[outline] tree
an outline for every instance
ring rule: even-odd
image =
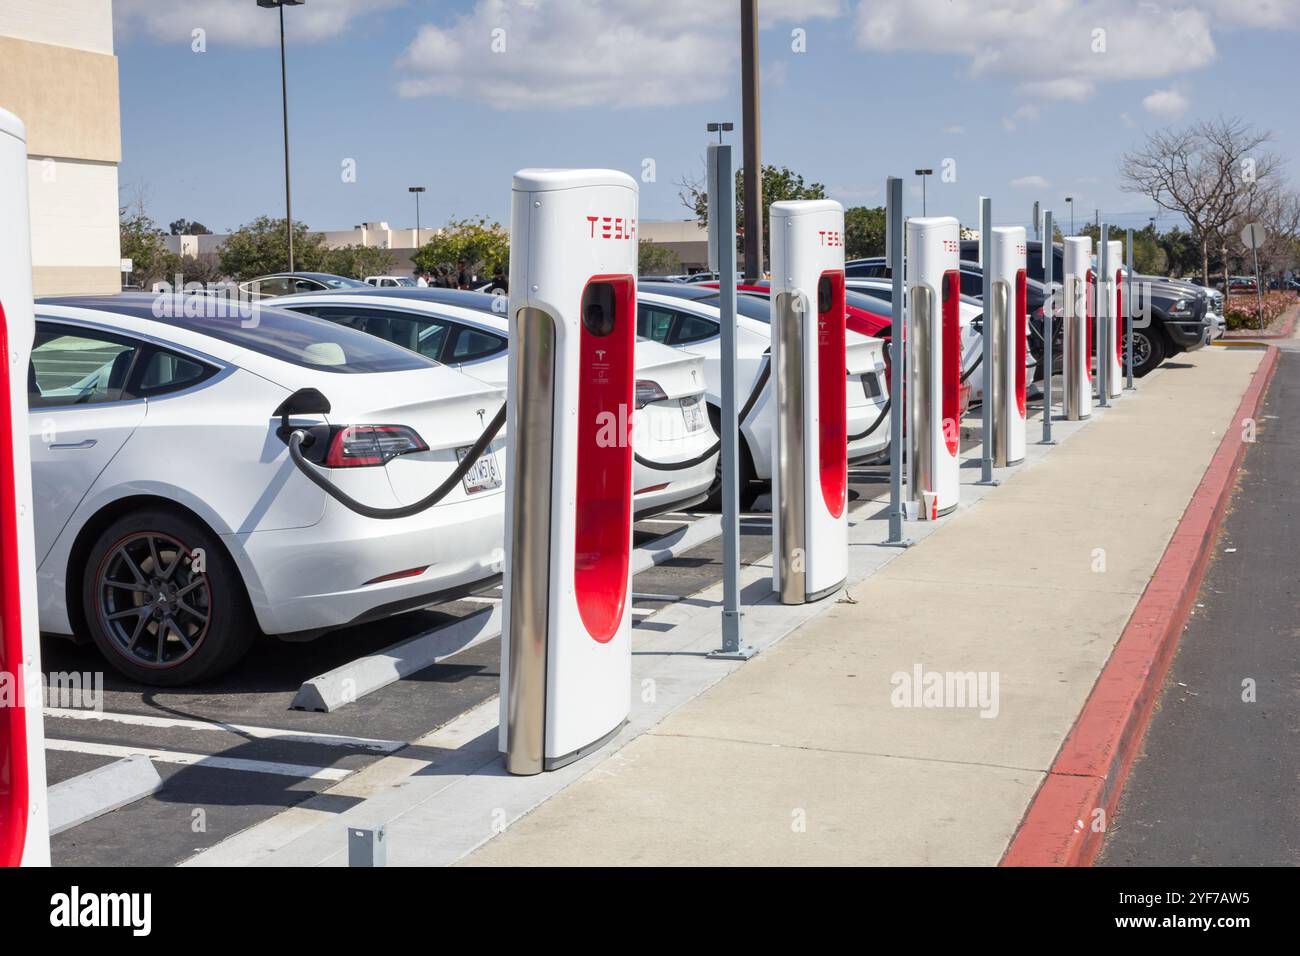
[[[209,235],[213,233],[208,228],[199,222],[181,218],[169,224],[169,233],[174,236],[183,235]]]
[[[1182,129],[1167,129],[1150,134],[1142,148],[1125,155],[1120,168],[1125,190],[1147,196],[1162,207],[1184,215],[1200,247],[1202,280],[1208,285],[1210,250],[1213,244],[1223,252],[1225,271],[1227,267],[1227,227],[1235,220],[1252,190],[1271,183],[1281,165],[1279,158],[1264,149],[1273,136],[1240,120],[1219,119],[1200,121]]]
[[[762,197],[765,205],[780,201],[804,199],[819,199],[827,197],[824,185],[816,182],[805,183],[804,177],[785,167],[764,164],[762,168]],[[685,207],[693,212],[699,222],[708,227],[707,216],[708,197],[704,181],[683,178],[679,183],[679,197]],[[746,228],[744,201],[744,177],[742,169],[735,174],[736,220],[738,234],[743,236]],[[766,250],[770,248],[770,231],[767,216],[762,216],[763,238],[761,248],[765,252],[760,257],[766,263]]]
[[[169,280],[178,268],[179,258],[167,248],[163,232],[147,214],[141,199],[120,209],[120,238],[121,256],[132,260],[133,266],[131,275],[134,282],[146,288],[159,281]]]
[[[501,225],[484,217],[475,218],[454,219],[441,229],[411,257],[418,271],[434,273],[452,268],[463,259],[471,270],[478,275],[489,275],[497,268],[508,269],[509,257],[509,234]]]
[[[854,259],[881,256],[885,255],[886,231],[886,215],[884,207],[860,207],[851,207],[845,211],[845,255],[847,259]]]
[[[649,276],[672,275],[681,271],[681,260],[679,254],[667,246],[655,244],[648,240],[640,240],[638,251],[638,275]]]
[[[397,257],[389,251],[378,247],[351,244],[327,251],[325,262],[325,270],[334,274],[357,279],[363,279],[367,276],[391,274],[397,263]]]
[[[285,270],[288,262],[285,219],[262,216],[232,232],[222,245],[219,254],[220,267],[223,273],[240,281]],[[297,222],[294,226],[295,267],[304,271],[325,271],[328,253],[321,234],[309,233],[305,223]]]

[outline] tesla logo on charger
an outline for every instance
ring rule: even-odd
[[[819,230],[818,234],[820,238],[822,246],[833,247],[842,247],[844,244],[844,238],[842,233],[837,230]]]
[[[595,239],[620,240],[628,240],[633,239],[636,233],[636,220],[631,218],[587,215],[586,219],[589,224],[589,237]]]

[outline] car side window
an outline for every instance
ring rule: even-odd
[[[265,296],[279,296],[288,294],[290,290],[290,279],[283,277],[264,279],[255,283],[253,290],[255,294]]]
[[[670,338],[669,343],[675,345],[686,344],[711,338],[718,335],[720,330],[718,325],[706,319],[686,313],[679,313]]]
[[[181,390],[197,384],[215,374],[217,370],[211,366],[190,358],[160,349],[154,349],[143,361],[143,368],[132,392],[147,396],[157,396]]]
[[[960,272],[960,288],[961,294],[981,298],[983,295],[983,277],[982,273],[969,272],[964,270]]]
[[[477,329],[461,326],[456,329],[456,335],[447,359],[448,363],[457,364],[483,359],[503,351],[508,347],[508,339]]]
[[[113,402],[128,397],[126,387],[140,348],[128,340],[86,329],[38,323],[28,373],[29,407],[55,407]]]
[[[637,337],[655,341],[663,344],[667,342],[671,332],[675,312],[654,306],[642,304],[638,306],[637,321]]]
[[[362,331],[421,354],[436,361],[440,360],[450,331],[450,323],[428,315],[382,309],[342,306],[295,306],[289,306],[291,311],[302,312]]]
[[[312,280],[301,278],[296,278],[291,281],[291,289],[292,293],[309,293],[323,290],[326,287],[321,283]]]

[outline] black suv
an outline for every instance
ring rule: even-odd
[[[1134,275],[1133,279],[1135,303],[1139,311],[1134,317],[1134,375],[1141,378],[1172,355],[1201,348],[1209,339],[1211,331],[1207,322],[1208,298],[1204,291],[1161,277]],[[1029,285],[1028,306],[1031,328],[1042,319],[1041,307],[1045,297],[1041,241],[1026,242]],[[979,240],[961,240],[960,248],[963,293],[982,296],[982,271],[978,262]],[[889,274],[883,257],[846,262],[845,272],[847,277],[883,277]],[[1053,243],[1053,285],[1058,290],[1064,273],[1063,245]],[[1054,356],[1060,356],[1060,321],[1054,324]],[[1041,337],[1041,332],[1031,336],[1031,349],[1039,361],[1041,352],[1032,348]],[[1059,306],[1054,314],[1059,318],[1061,314]]]

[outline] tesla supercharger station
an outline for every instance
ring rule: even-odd
[[[908,219],[905,266],[908,308],[907,333],[909,345],[907,390],[911,414],[908,429],[908,501],[922,519],[932,520],[955,509],[959,496],[959,394],[961,361],[959,243],[959,224],[953,216]]]
[[[1108,299],[1108,331],[1106,339],[1109,368],[1107,377],[1108,395],[1111,399],[1120,397],[1122,393],[1122,347],[1124,332],[1123,307],[1123,245],[1121,241],[1109,240],[1108,245],[1110,273],[1108,277],[1109,287],[1106,292]]]
[[[1083,235],[1064,238],[1064,295],[1063,364],[1064,409],[1066,419],[1075,421],[1090,418],[1092,399],[1090,362],[1091,334],[1091,238]]]
[[[1027,275],[1026,270],[1026,240],[1024,227],[998,227],[991,230],[992,309],[991,318],[993,369],[993,395],[989,406],[993,416],[994,462],[999,468],[1021,463],[1025,454],[1026,396]]]
[[[772,366],[774,371],[777,426],[772,465],[773,535],[773,588],[785,605],[812,602],[841,588],[847,574],[847,459],[844,217],[842,205],[832,200],[779,201],[770,206]]]
[[[630,566],[633,509],[631,423],[634,395],[638,189],[634,179],[618,171],[525,169],[513,179],[509,306],[510,326],[503,631],[499,744],[511,774],[532,774],[559,767],[599,747],[623,725],[629,711],[631,668]]]
[[[36,575],[30,457],[28,441],[27,372],[34,333],[25,131],[19,119],[0,109],[0,423],[0,586],[0,866],[49,865],[40,654],[36,608]]]

